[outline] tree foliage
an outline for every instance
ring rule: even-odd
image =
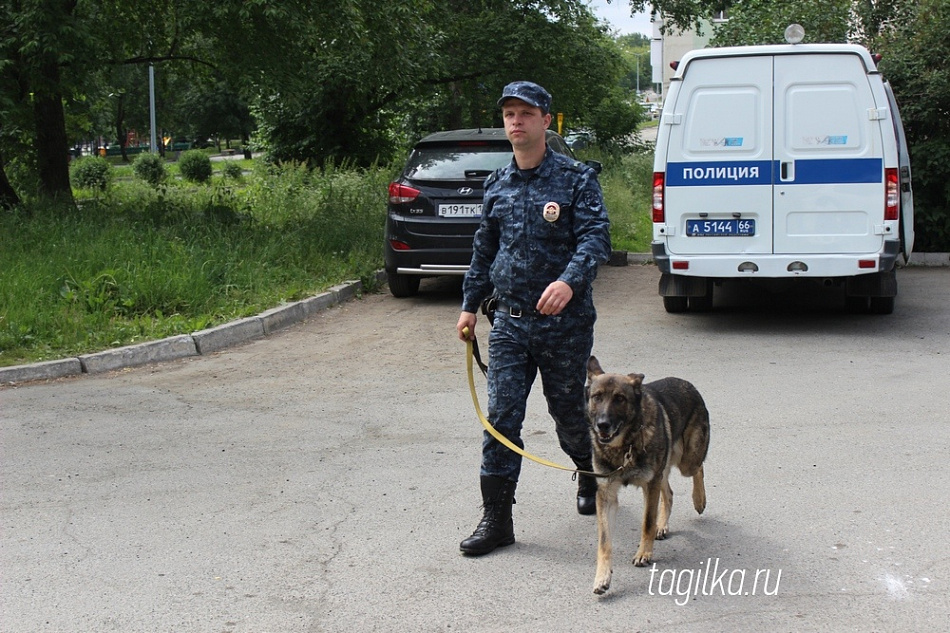
[[[652,88],[652,68],[650,64],[650,39],[642,34],[636,33],[617,37],[616,42],[620,49],[625,68],[624,76],[620,79],[620,86],[629,91],[645,91]]]
[[[715,46],[729,46],[763,44],[785,44],[784,32],[789,25],[795,23],[804,27],[805,43],[834,42],[844,43],[848,40],[851,0],[799,0],[787,3],[768,0],[744,0],[735,4],[729,9],[729,20],[716,26],[711,44]]]
[[[309,82],[304,88],[305,99],[286,99],[283,92],[263,96],[255,110],[261,125],[261,136],[274,158],[304,160],[344,159],[361,164],[387,158],[408,139],[437,129],[500,125],[496,100],[506,82],[524,78],[544,85],[554,96],[553,109],[562,113],[569,128],[585,125],[593,108],[605,99],[625,69],[614,41],[581,0],[452,0],[438,6],[418,2],[407,8],[405,19],[393,19],[391,6],[361,13],[363,29],[352,35],[362,42],[355,58],[351,50],[321,49],[302,62]]]
[[[900,0],[891,7],[879,30],[870,40],[869,45],[883,57],[879,67],[892,84],[901,109],[901,113],[911,152],[916,221],[915,251],[950,251],[950,70],[943,61],[950,55],[950,7],[945,0]]]
[[[506,81],[529,78],[548,87],[571,128],[586,124],[591,112],[608,98],[624,68],[615,43],[582,0],[244,0],[220,0],[199,3],[176,0],[24,0],[0,4],[0,204],[15,204],[17,193],[70,197],[66,149],[72,141],[101,138],[124,145],[133,130],[144,136],[148,123],[147,69],[156,68],[158,127],[175,138],[247,136],[255,120],[257,142],[277,160],[326,161],[366,164],[389,157],[411,137],[439,127],[497,124],[495,99]]]

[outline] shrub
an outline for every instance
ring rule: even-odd
[[[204,153],[199,150],[191,150],[183,152],[179,158],[178,165],[179,171],[184,179],[199,183],[207,182],[210,178],[212,173],[212,169],[210,158]]]
[[[142,153],[134,161],[132,167],[136,176],[154,187],[161,185],[167,179],[167,172],[164,160],[159,155],[150,153]]]
[[[101,191],[105,191],[111,179],[112,173],[112,166],[104,157],[85,157],[74,162],[71,171],[71,179],[75,187],[82,189],[88,189]]]
[[[230,161],[226,161],[223,166],[222,171],[225,177],[235,180],[241,180],[243,177],[243,169],[239,163]]]

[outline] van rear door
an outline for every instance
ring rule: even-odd
[[[852,54],[811,54],[774,57],[774,151],[777,170],[774,194],[774,254],[836,253],[869,253],[879,251],[883,241],[884,179],[882,139],[882,122],[890,126],[886,103],[876,103],[861,58]]]
[[[769,55],[725,58],[700,58],[690,62],[674,102],[665,105],[661,124],[670,126],[666,169],[665,198],[667,247],[671,254],[772,253],[773,158],[772,113],[772,59]]]

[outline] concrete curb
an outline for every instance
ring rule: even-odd
[[[945,267],[950,266],[950,253],[912,253],[910,262],[905,265],[913,267]]]
[[[191,335],[199,354],[204,355],[219,351],[228,347],[264,336],[264,330],[263,323],[259,316],[241,319],[212,328],[196,332]]]
[[[0,384],[32,380],[54,379],[82,373],[82,365],[79,358],[68,358],[66,359],[41,362],[28,365],[14,366],[0,369]]]
[[[265,336],[302,321],[324,310],[359,296],[363,290],[362,281],[354,280],[338,285],[321,294],[271,309],[260,314],[192,333],[83,355],[73,358],[0,368],[0,387],[33,381],[54,379],[85,374],[95,374],[125,368],[201,355],[206,355]],[[376,274],[377,281],[382,282],[386,279],[385,273],[381,271]]]
[[[181,335],[173,337],[104,351],[85,355],[79,357],[83,373],[95,374],[110,371],[117,369],[197,355],[195,342],[191,335]]]

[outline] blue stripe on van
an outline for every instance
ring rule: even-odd
[[[774,185],[779,179],[780,161],[718,161],[714,162],[671,162],[667,164],[666,186],[697,186]],[[879,158],[857,158],[853,159],[812,159],[795,161],[795,180],[781,183],[786,185],[803,184],[833,184],[878,183],[883,182],[883,161]]]
[[[879,158],[864,158],[860,159],[823,159],[801,160],[795,161],[794,181],[784,183],[786,184],[830,184],[879,183],[883,181],[883,161]]]

